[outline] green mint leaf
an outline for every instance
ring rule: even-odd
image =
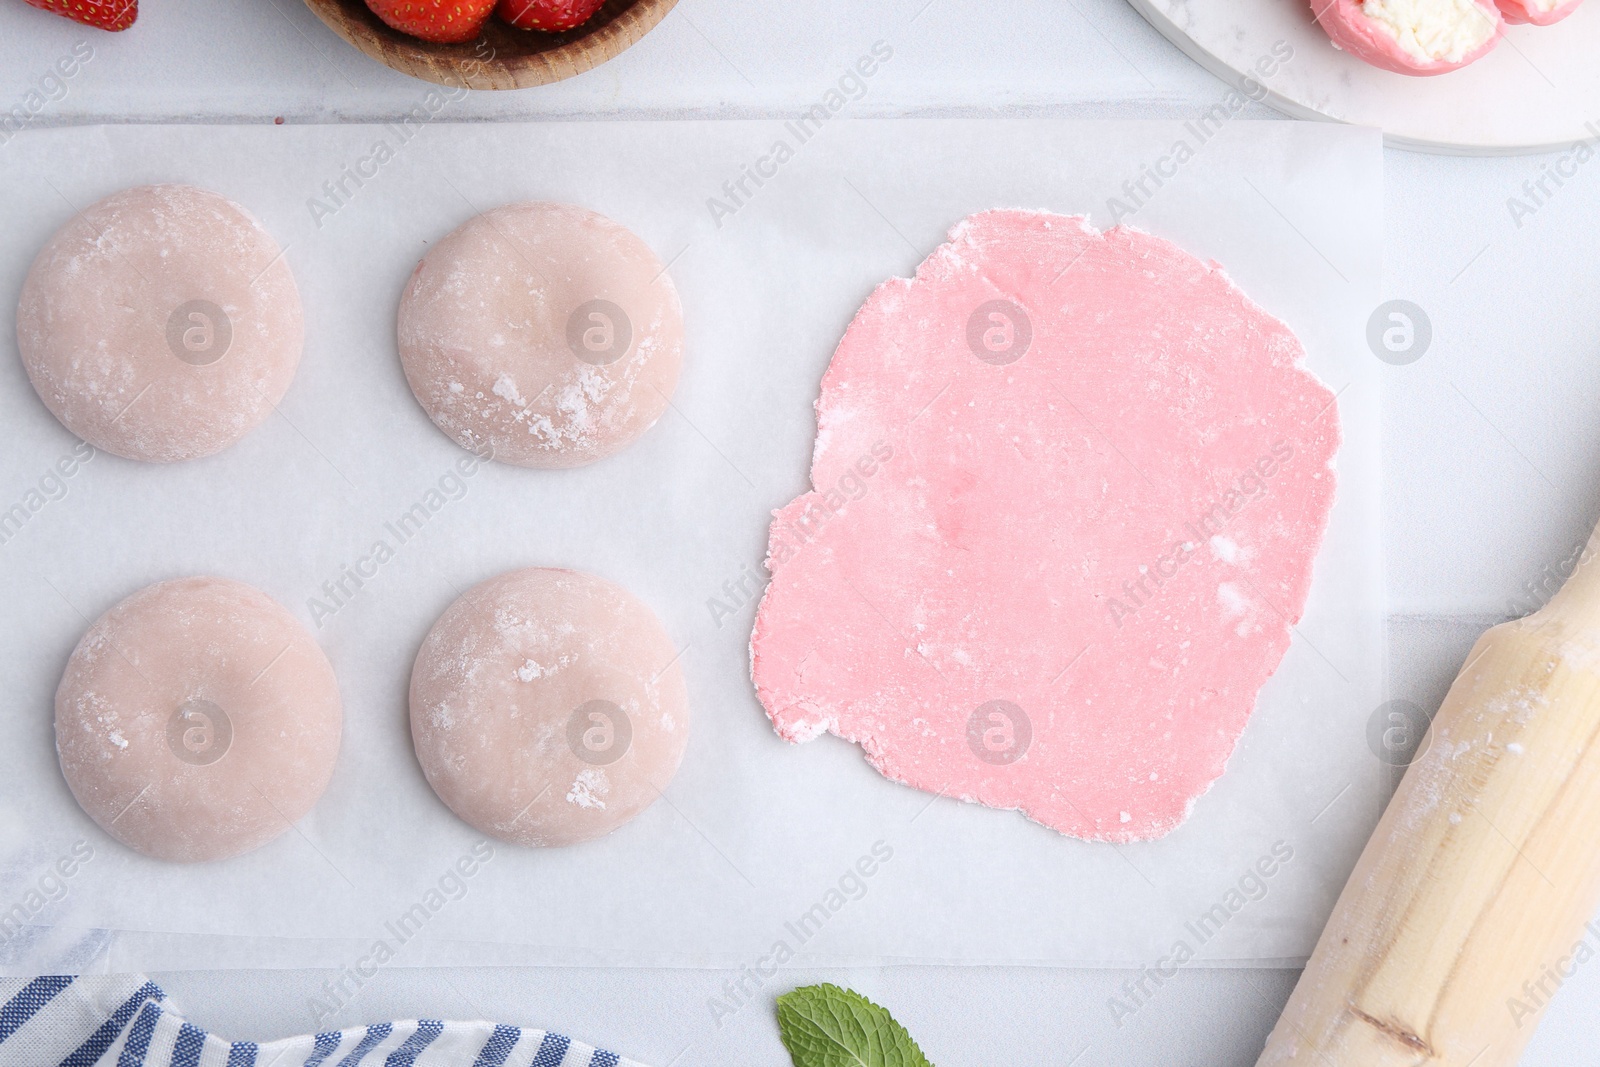
[[[827,983],[799,988],[776,998],[780,1035],[796,1067],[933,1067],[908,1033],[885,1009],[855,992]]]

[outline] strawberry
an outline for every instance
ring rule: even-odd
[[[87,25],[110,31],[121,31],[132,25],[137,17],[137,0],[24,0],[32,6],[61,15]]]
[[[575,28],[587,22],[602,5],[604,0],[500,0],[495,10],[498,17],[517,28],[559,32]]]
[[[366,0],[367,6],[385,23],[396,30],[427,41],[438,43],[459,43],[475,39],[493,9],[496,0]]]

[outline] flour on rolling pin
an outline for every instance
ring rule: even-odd
[[[1351,876],[1313,956],[1260,1060],[1261,1065],[1314,1062],[1339,1067],[1433,1064],[1455,1067],[1508,1067],[1517,1061],[1552,993],[1548,976],[1553,963],[1571,955],[1600,899],[1600,601],[1600,576],[1592,557],[1600,541],[1598,530],[1577,572],[1547,606],[1532,616],[1492,628],[1477,642],[1433,722],[1427,749],[1408,771]]]

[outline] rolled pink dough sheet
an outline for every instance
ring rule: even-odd
[[[63,773],[77,801],[102,829],[134,850],[163,859],[186,861],[219,859],[255,849],[286,832],[313,807],[331,779],[340,745],[342,711],[334,670],[309,633],[281,605],[250,585],[222,578],[192,577],[149,585],[113,606],[90,627],[73,652],[56,694],[56,742]]]
[[[40,398],[63,425],[95,447],[131,459],[164,462],[198,458],[224,450],[266,419],[288,390],[301,357],[304,332],[300,297],[281,249],[261,225],[242,208],[217,194],[190,186],[168,184],[127,189],[100,200],[63,225],[38,254],[24,282],[17,313],[17,342],[29,377]]]
[[[679,767],[689,735],[688,695],[674,644],[651,610],[629,592],[598,577],[556,568],[529,568],[503,574],[474,586],[448,607],[426,637],[413,668],[410,693],[411,729],[417,757],[431,786],[447,806],[470,825],[503,841],[532,846],[564,846],[603,836],[639,814],[659,797]]]
[[[420,262],[404,291],[397,319],[398,345],[408,383],[431,420],[462,447],[512,464],[540,468],[576,467],[618,453],[653,426],[667,407],[681,368],[684,337],[681,309],[675,286],[658,258],[636,234],[604,216],[573,205],[535,202],[502,206],[471,219],[439,241]]]
[[[889,779],[1025,815],[1066,835],[1116,842],[1156,838],[1176,828],[1223,770],[1261,689],[1288,649],[1332,505],[1339,430],[1333,394],[1302,367],[1303,349],[1285,325],[1251,302],[1221,271],[1165,241],[1125,227],[1098,234],[1082,217],[994,210],[964,219],[910,279],[889,279],[873,293],[847,330],[821,383],[810,492],[774,513],[767,564],[772,576],[752,633],[752,670],[759,696],[779,734],[796,743],[830,732],[861,745],[870,764]]]

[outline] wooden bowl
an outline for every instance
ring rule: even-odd
[[[435,44],[405,35],[384,24],[361,0],[306,0],[307,6],[344,39],[363,52],[397,71],[438,84],[479,89],[516,89],[551,83],[582,73],[618,55],[655,27],[677,0],[608,0],[586,25],[560,34],[516,29],[491,16],[477,40],[461,44]]]

